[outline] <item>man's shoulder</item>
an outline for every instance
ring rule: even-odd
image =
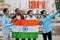
[[[33,18],[36,18],[34,15]]]
[[[5,14],[2,18],[6,18]]]
[[[20,16],[23,16],[23,14],[20,14]]]
[[[29,20],[29,17],[27,17],[26,20]]]
[[[32,17],[34,20],[37,19],[35,16]]]
[[[44,18],[42,17],[39,19],[42,20]]]
[[[1,20],[5,20],[6,18],[4,15]]]

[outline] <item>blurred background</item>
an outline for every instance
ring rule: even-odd
[[[53,12],[54,9],[54,11],[59,10],[60,11],[60,0],[0,0],[0,40],[4,39],[3,38],[3,36],[1,30],[2,29],[1,24],[1,19],[3,15],[2,9],[3,11],[4,8],[8,8],[10,11],[10,16],[9,14],[10,19],[11,17],[15,12],[13,11],[17,8],[19,8],[22,14],[26,17],[27,17],[27,11],[31,9],[32,11],[33,9],[33,15],[38,19],[40,19],[41,18],[40,11],[44,9],[47,10],[48,14]],[[60,40],[60,12],[59,13],[56,17],[55,16],[51,22],[52,29],[53,39],[54,40]],[[39,38],[36,40],[42,40],[41,32],[39,32]],[[14,40],[13,38],[12,40]]]

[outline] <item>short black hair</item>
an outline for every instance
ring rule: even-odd
[[[32,10],[30,10],[26,13],[29,14],[30,14],[31,11],[32,13]]]
[[[41,13],[42,16],[46,10],[42,10]]]
[[[9,8],[4,8],[3,11],[4,14],[8,9]]]
[[[19,8],[16,8],[15,11],[16,13]]]

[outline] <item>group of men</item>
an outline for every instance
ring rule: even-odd
[[[42,16],[40,20],[40,23],[39,24],[41,28],[40,27],[41,32],[42,30],[43,40],[47,40],[47,36],[48,38],[48,40],[52,40],[52,35],[50,23],[51,23],[51,19],[59,13],[55,12],[51,13],[53,14],[47,15],[47,11],[45,10],[43,10],[40,12]],[[4,40],[11,40],[10,37],[10,26],[14,25],[13,24],[12,22],[11,24],[11,20],[10,21],[8,16],[9,14],[9,10],[6,8],[3,9],[4,16],[2,18],[2,22],[1,20],[2,25],[2,29],[3,37]],[[28,16],[27,18],[23,17],[25,16],[20,13],[20,9],[18,7],[16,10],[15,8],[15,13],[12,17],[11,19],[15,19],[25,20],[25,19],[30,20],[34,20],[38,19],[34,17],[33,14],[33,10],[30,10],[27,12]],[[16,38],[16,40],[19,40],[19,38]],[[25,40],[25,38],[20,39],[23,40]],[[31,38],[28,38],[28,40],[31,40]],[[33,40],[36,40],[36,38],[33,38]],[[33,28],[32,32],[34,30]],[[39,29],[38,28],[38,30],[39,30]]]

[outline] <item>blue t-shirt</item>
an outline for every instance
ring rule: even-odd
[[[42,28],[42,33],[47,33],[51,31],[51,27],[50,24],[51,26],[50,22],[51,24],[51,19],[58,14],[56,13],[58,12],[55,12],[51,14],[46,16],[45,18],[43,17],[39,20],[41,20],[40,25]]]

